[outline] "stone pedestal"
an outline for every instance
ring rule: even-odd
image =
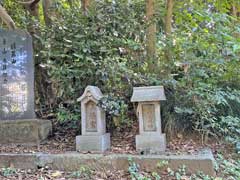
[[[139,152],[143,152],[145,154],[149,153],[152,154],[162,153],[165,152],[166,148],[166,138],[165,134],[153,134],[151,135],[137,135],[136,138],[136,145],[137,149]]]
[[[31,120],[1,120],[0,123],[0,144],[14,144],[33,145],[37,145],[41,142],[45,140],[52,132],[52,125],[51,121],[47,120],[29,119]]]
[[[107,133],[103,135],[87,135],[77,136],[76,139],[76,147],[77,151],[90,151],[88,150],[99,152],[103,152],[110,148],[110,133]]]

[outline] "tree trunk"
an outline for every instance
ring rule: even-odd
[[[81,5],[82,11],[84,15],[87,15],[89,9],[92,3],[92,0],[81,0]]]
[[[173,9],[174,4],[174,0],[167,0],[167,10],[165,20],[165,32],[167,44],[165,51],[165,58],[166,62],[169,66],[170,67],[173,65],[171,52],[171,47],[170,49],[171,44],[169,44],[173,41],[171,41],[172,25]],[[168,76],[171,72],[171,70],[169,69],[167,69],[165,73]]]
[[[7,26],[10,30],[12,30],[16,29],[15,23],[14,22],[11,17],[10,17],[6,11],[2,6],[0,3],[0,17],[2,20]]]
[[[40,0],[31,0],[33,1],[23,2],[18,2],[23,5],[28,12],[29,10],[30,15],[37,17],[39,17],[39,7],[38,2],[39,4]]]
[[[44,15],[44,19],[46,26],[51,26],[51,17],[50,8],[52,4],[52,1],[50,0],[42,0],[43,11]]]
[[[167,12],[165,20],[165,30],[166,36],[169,36],[171,34],[172,28],[172,20],[173,10],[174,0],[167,0]]]
[[[153,72],[156,66],[155,58],[156,44],[156,24],[154,21],[155,6],[154,1],[156,0],[146,0],[146,15],[148,24],[147,33],[146,47],[147,53],[148,63],[149,71],[152,72]]]
[[[233,5],[232,8],[232,16],[237,17],[237,9],[235,5]]]

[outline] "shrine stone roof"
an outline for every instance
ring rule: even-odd
[[[98,87],[94,86],[87,86],[82,96],[77,99],[78,103],[79,102],[86,98],[87,97],[89,97],[90,93],[91,95],[94,99],[99,100],[103,97],[103,95],[101,91]]]
[[[164,87],[162,86],[149,86],[147,87],[134,87],[133,90],[133,94],[131,98],[131,102],[146,102],[155,101],[166,100],[166,97],[164,91]]]

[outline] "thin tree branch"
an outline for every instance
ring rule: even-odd
[[[27,6],[31,9],[32,9],[41,1],[39,0],[31,0],[33,1],[21,2],[18,1],[19,3],[25,6]]]
[[[14,22],[7,12],[4,7],[0,4],[0,17],[5,24],[6,24],[8,28],[12,30],[16,29],[16,26]]]

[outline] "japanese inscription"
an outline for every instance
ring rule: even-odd
[[[31,36],[24,32],[20,31],[7,31],[0,29],[0,120],[30,119],[34,118],[34,68],[33,64],[32,43]]]
[[[154,104],[144,104],[142,107],[143,119],[144,131],[155,131],[157,130],[156,125],[155,111],[155,107]]]
[[[97,132],[97,115],[96,110],[97,112],[97,107],[95,103],[93,101],[89,101],[86,105],[86,131],[91,132]]]

